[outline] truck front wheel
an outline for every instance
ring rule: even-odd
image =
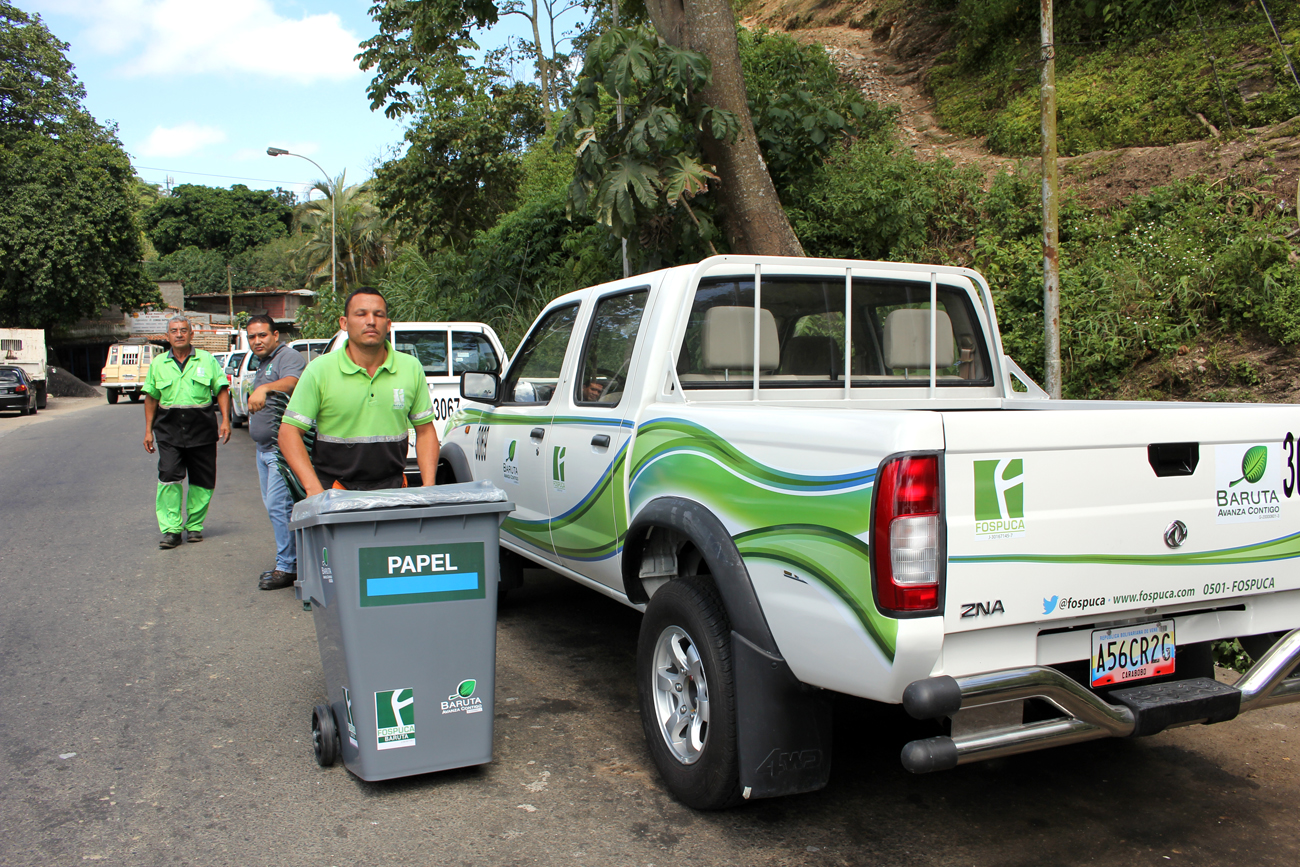
[[[113,389],[106,389],[106,396],[108,404],[112,405],[117,403],[119,395],[117,390]]]
[[[651,755],[670,792],[681,802],[695,809],[712,810],[732,806],[740,801],[739,768],[729,619],[715,588],[702,578],[691,577],[675,579],[658,589],[648,603],[638,639],[637,676],[643,726]]]

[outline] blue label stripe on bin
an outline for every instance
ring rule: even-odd
[[[479,573],[457,573],[445,575],[401,576],[386,578],[367,578],[366,594],[371,597],[475,590],[478,586]]]

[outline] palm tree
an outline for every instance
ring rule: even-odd
[[[296,263],[307,271],[308,285],[318,285],[329,281],[331,273],[331,214],[330,199],[334,197],[334,208],[337,224],[336,234],[338,282],[342,287],[353,287],[364,282],[369,275],[392,258],[395,244],[395,228],[392,219],[382,213],[374,203],[369,181],[347,187],[344,172],[335,179],[318,181],[312,188],[324,194],[324,198],[307,201],[295,209],[295,227],[304,231],[312,237],[296,256]]]

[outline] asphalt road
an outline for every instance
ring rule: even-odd
[[[643,746],[631,672],[638,614],[539,569],[500,615],[495,762],[487,767],[373,784],[313,763],[308,716],[325,691],[311,618],[287,591],[258,592],[254,577],[272,564],[272,536],[258,496],[251,444],[244,430],[220,451],[218,485],[203,543],[160,552],[153,512],[154,462],[141,448],[142,412],[138,405],[52,399],[50,409],[31,419],[0,418],[0,864],[261,865],[461,864],[702,865],[973,865],[1300,864],[1300,705],[1263,711],[1214,727],[1185,728],[1140,741],[1102,741],[913,778],[899,767],[898,750],[912,735],[900,714],[846,699],[837,703],[834,769],[829,787],[817,794],[754,803],[726,813],[704,814],[682,808],[663,791]]]

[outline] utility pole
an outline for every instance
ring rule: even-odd
[[[627,238],[621,239],[623,278],[630,277],[630,267],[627,249]],[[617,103],[616,107],[618,127],[621,131],[625,120],[625,112],[623,99],[621,93],[617,95]],[[619,0],[611,0],[612,6],[612,23],[615,28],[619,28]]]
[[[233,304],[233,292],[231,274],[231,265],[227,264],[228,302],[228,312],[230,325],[234,325]]]
[[[1060,352],[1060,291],[1059,258],[1057,137],[1053,0],[1041,0],[1040,30],[1042,55],[1041,102],[1043,221],[1045,359],[1048,392],[1053,399],[1060,399],[1062,383]]]

